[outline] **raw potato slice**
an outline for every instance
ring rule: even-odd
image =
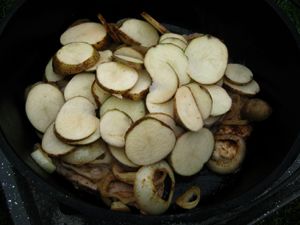
[[[142,54],[133,48],[131,47],[124,46],[124,47],[119,48],[114,52],[114,56],[121,58],[123,58],[125,60],[134,60],[132,61],[136,63],[140,63],[142,64],[144,60],[144,58]]]
[[[146,99],[146,104],[147,110],[151,113],[163,113],[168,115],[174,118],[174,100],[172,99],[164,103],[157,104],[155,103],[151,103],[148,97],[150,95],[148,95]]]
[[[105,143],[100,139],[100,140],[88,145],[82,146],[77,147],[76,149],[68,154],[63,156],[62,159],[64,162],[75,165],[82,165],[91,162],[95,160],[102,155],[107,151],[107,147]]]
[[[223,116],[212,116],[208,117],[208,118],[204,120],[204,126],[209,128],[216,124],[221,118]]]
[[[221,79],[225,71],[227,66],[228,56],[228,52],[226,47],[220,40],[216,38],[211,36],[206,35],[194,39],[191,41],[185,51],[185,53],[188,58],[189,63],[188,68],[188,73],[192,79],[199,83],[204,84],[211,84],[215,83]]]
[[[141,15],[144,19],[154,27],[162,34],[170,32],[168,30],[168,29],[161,24],[157,21],[151,16],[147,13],[146,12],[142,12]]]
[[[177,89],[178,85],[180,86],[186,84],[190,82],[190,78],[187,74],[187,67],[188,61],[182,50],[175,46],[171,44],[160,44],[155,47],[151,48],[145,55],[144,64],[152,79],[153,83],[150,88],[149,99],[152,103],[163,103],[171,99],[174,95]]]
[[[46,153],[50,155],[57,156],[66,154],[74,149],[76,147],[67,144],[58,139],[55,134],[54,123],[50,125],[46,131],[42,139],[42,148]]]
[[[129,160],[125,153],[125,149],[124,148],[120,148],[112,146],[109,146],[109,149],[112,155],[117,161],[126,166],[134,168],[139,166],[135,164]]]
[[[99,65],[97,68],[97,81],[100,87],[101,87],[107,91],[118,94],[123,93],[124,93],[132,88],[136,83],[138,79],[138,74],[136,70],[120,63],[114,62],[107,62],[109,63],[104,63]]]
[[[29,120],[34,127],[34,128],[43,133],[45,132],[48,127],[55,119],[60,109],[63,105],[65,101],[63,95],[59,89],[53,85],[44,83],[38,83],[31,88],[27,96],[25,108],[27,116]]]
[[[170,156],[170,161],[173,168],[176,173],[183,176],[191,176],[197,173],[201,170],[203,166],[209,159],[213,151],[214,147],[214,143],[215,143],[213,135],[210,130],[206,129],[207,128],[203,128],[197,132],[188,132],[182,135],[177,141],[175,147]]]
[[[194,98],[189,88],[184,86],[177,90],[175,97],[175,116],[180,122],[186,128],[192,131],[196,131],[200,130],[203,126],[203,120]]]
[[[117,109],[125,113],[130,116],[133,121],[134,122],[141,118],[146,114],[145,109],[145,105],[143,101],[133,101],[129,99],[119,99],[116,97],[112,96],[106,100],[103,104],[100,109],[100,117],[101,117],[108,111],[113,109]]]
[[[160,37],[159,43],[160,42],[161,42],[166,39],[173,38],[179,39],[180,40],[186,44],[188,44],[187,40],[181,35],[180,34],[172,33],[166,33],[164,34]]]
[[[85,22],[73,26],[69,28],[61,35],[60,40],[61,44],[64,45],[75,42],[84,42],[92,45],[98,50],[102,48],[107,42],[107,33],[104,27],[104,26],[99,23],[91,22]]]
[[[102,117],[101,115],[100,128],[100,132],[102,137],[104,141],[110,145],[117,147],[124,147],[125,143],[125,135],[127,131],[130,127],[132,123],[132,121],[130,117],[123,112],[118,110],[111,110],[106,112]]]
[[[87,145],[92,143],[98,140],[98,138],[99,140],[101,136],[100,129],[100,120],[97,118],[95,122],[96,124],[97,122],[97,127],[95,132],[87,138],[79,141],[71,142],[70,143],[70,144],[75,145]]]
[[[240,94],[248,95],[249,96],[253,96],[257,94],[260,90],[260,88],[258,84],[255,80],[253,80],[250,82],[244,85],[236,85],[229,82],[225,79],[224,83],[225,83],[226,87],[227,86],[231,89],[239,93]]]
[[[218,116],[224,114],[228,111],[230,110],[232,104],[232,100],[226,91],[226,90],[221,87],[217,85],[212,85],[208,86],[205,86],[205,88],[209,93],[212,99],[212,106],[211,115],[214,116]]]
[[[45,69],[45,77],[48,82],[56,82],[61,80],[64,79],[64,76],[58,74],[53,71],[52,60],[52,58],[51,58],[47,65]]]
[[[95,65],[91,67],[86,70],[88,72],[92,71],[96,71],[98,66],[99,65],[103,63],[109,62],[113,60],[112,59],[113,54],[111,50],[103,50],[105,51],[100,51],[98,52],[100,56],[100,57],[98,61]]]
[[[92,85],[95,80],[95,74],[89,73],[82,73],[75,75],[69,82],[65,88],[64,91],[64,96],[66,100],[68,100],[74,97],[79,96],[85,97],[94,104],[97,105],[95,101],[94,97],[91,90]]]
[[[140,100],[144,98],[148,92],[149,88],[151,84],[151,79],[148,72],[145,70],[139,70],[138,73],[139,75],[138,80],[134,87],[130,90],[124,94],[124,96],[133,100],[136,101]]]
[[[187,44],[179,39],[175,38],[167,38],[162,40],[161,39],[160,44],[172,44],[176,46],[182,50],[184,51],[186,49],[187,45]]]
[[[159,161],[166,157],[170,153],[174,147],[176,140],[173,130],[159,120],[152,118],[145,118],[138,121],[130,128],[126,134],[125,141],[125,152],[128,158],[134,163],[138,165],[148,165]]]
[[[104,90],[100,87],[99,86],[96,81],[94,81],[91,88],[92,92],[93,95],[96,101],[99,105],[103,104],[111,95],[110,93]]]
[[[69,75],[76,74],[82,72],[95,65],[98,61],[100,57],[99,54],[94,47],[86,43],[78,43],[74,42],[66,45],[59,49],[53,58],[53,69],[55,73],[62,75]]]
[[[77,141],[82,140],[90,136],[96,131],[97,127],[97,119],[95,115],[95,108],[94,104],[90,102],[87,98],[83,97],[74,97],[66,102],[62,107],[58,114],[55,122],[55,126],[56,134],[62,139],[69,141]]]
[[[53,173],[56,169],[56,167],[53,163],[51,159],[52,158],[49,158],[47,154],[46,154],[39,148],[38,148],[32,152],[31,155],[32,159],[43,169],[47,172],[49,173]]]
[[[228,80],[234,84],[241,85],[249,83],[253,78],[253,74],[251,70],[245,66],[240,64],[228,64],[225,73],[225,75]]]
[[[159,36],[157,32],[153,26],[146,22],[141,20],[135,19],[127,19],[127,20],[123,22],[120,28],[120,30],[126,34],[134,40],[142,45],[142,46],[149,47],[157,44],[159,39]]]
[[[195,100],[198,108],[199,109],[203,120],[207,119],[210,116],[212,107],[212,99],[210,95],[206,90],[202,88],[196,83],[191,83],[187,85],[190,89]]]
[[[166,114],[162,113],[151,113],[147,115],[146,116],[146,117],[150,117],[159,120],[167,125],[173,130],[176,137],[182,136],[180,135],[184,133],[184,129],[179,126],[177,126],[173,118],[170,116]]]

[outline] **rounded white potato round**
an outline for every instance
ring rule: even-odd
[[[58,88],[53,85],[44,83],[39,83],[31,88],[27,96],[25,107],[26,113],[29,120],[34,127],[40,132],[44,133],[49,126],[55,119],[59,111],[63,105],[65,101],[62,92]]]
[[[211,84],[215,83],[220,80],[223,76],[227,66],[228,57],[228,53],[227,48],[220,40],[216,38],[211,36],[206,35],[204,36],[198,37],[192,40],[186,48],[185,53],[188,58],[188,73],[191,78],[197,82],[201,84]]]
[[[56,82],[61,80],[64,79],[64,76],[58,74],[53,71],[53,62],[52,58],[51,58],[48,63],[45,69],[45,77],[48,82]]]
[[[239,85],[233,84],[225,80],[224,82],[226,86],[227,86],[233,90],[241,94],[247,95],[249,96],[253,96],[257,94],[260,90],[260,88],[258,84],[255,80],[253,80],[248,83],[244,85]]]
[[[183,176],[191,176],[197,173],[201,170],[203,166],[209,159],[213,151],[215,141],[212,132],[206,128],[202,128],[202,129],[196,132],[188,132],[179,137],[173,150],[170,156],[170,161],[173,168],[175,172]]]
[[[151,113],[164,113],[169,115],[174,118],[174,100],[172,99],[164,103],[152,103],[149,99],[147,94],[146,100],[146,104],[147,110]]]
[[[98,61],[95,65],[91,67],[86,70],[88,72],[92,71],[96,71],[98,66],[99,65],[103,63],[109,62],[113,60],[112,59],[113,54],[111,50],[105,50],[97,52],[99,53],[100,57]]]
[[[47,172],[49,173],[53,173],[56,169],[56,167],[53,163],[50,157],[39,148],[35,150],[31,153],[31,155],[32,159],[43,169]]]
[[[172,44],[179,48],[183,51],[185,51],[185,50],[187,46],[187,44],[181,40],[176,38],[167,38],[162,40],[161,39],[160,44]]]
[[[134,168],[139,166],[130,161],[125,153],[125,149],[124,148],[120,148],[112,146],[107,147],[109,148],[110,152],[115,159],[122,164],[126,166]]]
[[[148,165],[159,161],[166,157],[170,153],[174,147],[176,140],[176,138],[173,130],[159,120],[152,118],[144,118],[134,124],[127,133],[125,139],[125,152],[128,158],[134,163],[138,165]]]
[[[240,64],[228,64],[225,73],[225,75],[227,79],[235,84],[246,84],[250,82],[253,78],[253,74],[251,70],[245,66]]]
[[[182,35],[174,33],[166,33],[161,36],[159,41],[161,42],[162,41],[169,38],[175,38],[180,40],[186,44],[188,43],[187,41]]]
[[[96,81],[94,81],[91,88],[92,93],[96,101],[99,105],[102,105],[111,95],[110,93],[104,90],[98,85]]]

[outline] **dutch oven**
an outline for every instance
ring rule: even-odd
[[[300,129],[299,87],[300,67],[300,56],[299,51],[300,39],[287,20],[271,1],[183,1],[111,1],[107,0],[87,1],[63,1],[59,0],[45,1],[18,1],[14,11],[4,22],[1,28],[0,47],[1,80],[0,85],[0,147],[16,169],[36,183],[43,191],[47,191],[60,201],[86,215],[98,218],[106,224],[148,224],[197,223],[212,224],[223,223],[243,215],[245,211],[249,212],[262,201],[266,201],[275,192],[281,189],[286,179],[292,179],[293,175],[282,177],[290,169],[300,152],[300,140],[298,136]],[[73,188],[72,185],[57,175],[48,175],[39,168],[30,157],[33,146],[38,140],[32,127],[26,118],[24,103],[24,91],[27,86],[41,79],[46,63],[59,47],[59,37],[66,27],[78,18],[89,18],[96,21],[96,15],[100,12],[111,22],[127,17],[137,17],[142,10],[148,12],[175,32],[195,32],[208,33],[218,37],[225,42],[229,50],[230,60],[247,65],[253,72],[263,91],[258,96],[269,102],[273,109],[273,114],[267,121],[254,125],[254,132],[248,142],[247,157],[239,173],[225,176],[217,175],[205,169],[191,179],[177,179],[179,189],[194,184],[201,186],[202,198],[198,207],[189,211],[179,210],[172,206],[166,214],[159,216],[148,216],[113,212],[106,208],[99,199],[94,196]]]

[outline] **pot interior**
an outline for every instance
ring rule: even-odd
[[[192,177],[177,179],[177,194],[185,188],[195,184],[200,186],[202,193],[202,199],[198,208],[202,210],[209,208],[216,208],[219,204],[229,202],[234,198],[249,195],[253,187],[261,187],[256,193],[260,192],[283,172],[297,155],[297,151],[289,151],[298,134],[300,123],[300,112],[297,103],[298,82],[300,73],[298,48],[287,27],[276,13],[266,2],[260,1],[187,1],[183,4],[168,2],[161,5],[159,1],[71,1],[27,1],[10,20],[0,40],[1,83],[0,94],[0,123],[2,134],[7,145],[4,150],[13,152],[11,159],[17,166],[24,163],[50,185],[54,186],[59,192],[67,193],[93,205],[104,207],[99,199],[86,193],[73,189],[69,183],[57,175],[48,176],[31,160],[30,155],[34,143],[39,141],[25,114],[25,106],[24,91],[27,86],[42,79],[45,67],[49,59],[60,47],[59,40],[60,34],[74,21],[81,18],[88,18],[97,22],[96,14],[100,12],[111,22],[127,17],[135,17],[140,18],[139,13],[145,10],[160,21],[170,25],[170,29],[183,31],[183,28],[192,32],[209,33],[223,40],[229,51],[230,61],[244,64],[252,70],[255,78],[261,86],[261,91],[258,96],[269,102],[273,108],[273,113],[270,119],[262,123],[254,124],[254,131],[247,144],[247,152],[246,159],[240,172],[234,175],[226,176],[216,175],[205,168],[198,174]],[[176,214],[178,209],[171,208],[167,214]]]

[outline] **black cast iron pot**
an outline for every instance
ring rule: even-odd
[[[293,177],[284,176],[300,152],[300,142],[297,138],[300,128],[299,90],[300,60],[299,49],[300,43],[296,33],[283,17],[272,1],[186,1],[182,2],[172,1],[88,1],[30,1],[19,1],[13,14],[9,16],[1,28],[3,32],[0,38],[0,127],[1,131],[0,138],[1,148],[15,167],[24,175],[34,180],[39,187],[67,205],[88,216],[96,217],[107,224],[149,224],[196,223],[211,224],[224,223],[242,216],[280,190],[287,179],[293,179]],[[69,183],[57,175],[47,175],[29,158],[33,146],[38,140],[32,127],[27,120],[24,110],[24,93],[25,87],[41,79],[46,63],[59,47],[59,36],[75,19],[84,18],[96,19],[96,13],[101,12],[110,22],[126,17],[137,17],[144,9],[160,21],[169,24],[169,28],[177,32],[198,32],[211,34],[224,40],[229,50],[230,61],[242,63],[251,68],[262,90],[258,97],[265,99],[272,105],[274,112],[267,121],[254,125],[254,132],[248,143],[247,156],[240,172],[229,176],[219,176],[205,169],[197,175],[187,179],[177,178],[177,192],[195,183],[201,187],[202,195],[201,203],[196,209],[185,211],[172,207],[166,214],[159,216],[145,216],[137,214],[128,214],[113,212],[106,208],[97,197],[74,189]]]

